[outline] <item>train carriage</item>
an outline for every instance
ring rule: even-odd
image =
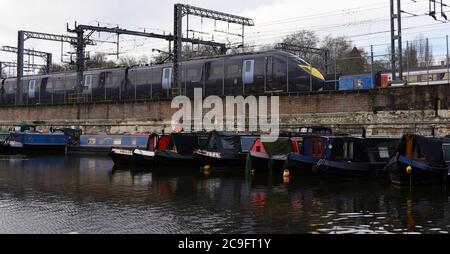
[[[299,92],[323,89],[325,79],[320,72],[300,58],[288,53],[279,51],[269,51],[265,52],[198,58],[185,61],[181,63],[180,68],[181,78],[180,82],[181,88],[188,97],[194,97],[194,88],[203,88],[203,96],[216,95],[234,95],[265,94]],[[173,82],[173,72],[171,64],[123,68],[97,69],[84,71],[83,80],[83,94],[87,102],[150,100],[166,99],[177,94],[174,88],[179,88]],[[24,77],[22,98],[25,104],[55,104],[71,102],[78,97],[76,87],[76,72]],[[1,105],[13,105],[15,101],[15,86],[16,78],[2,80],[2,89]]]

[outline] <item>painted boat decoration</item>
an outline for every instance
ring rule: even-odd
[[[67,151],[72,154],[83,154],[102,155],[106,156],[110,154],[112,148],[129,149],[139,148],[142,149],[146,149],[148,145],[150,134],[146,133],[139,133],[135,134],[87,134],[81,135],[78,143],[70,145]]]

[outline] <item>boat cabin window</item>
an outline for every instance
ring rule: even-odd
[[[447,144],[443,144],[443,149],[444,159],[446,162],[450,162],[450,143],[445,143]]]
[[[340,155],[337,156],[338,159],[345,160],[353,160],[354,158],[354,142],[352,141],[344,141],[342,144],[342,150],[340,151]]]
[[[98,139],[98,143],[101,145],[103,145],[105,141],[103,137],[102,137]]]
[[[386,147],[380,147],[378,148],[379,150],[379,157],[382,159],[389,159],[390,157],[389,153],[389,149]]]

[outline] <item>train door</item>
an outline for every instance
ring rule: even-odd
[[[92,94],[92,75],[85,75],[84,86],[83,90],[83,94],[87,94],[88,95]]]
[[[29,80],[28,85],[28,98],[31,99],[35,99],[36,85],[36,80]]]
[[[244,85],[253,84],[254,82],[254,71],[255,61],[253,60],[244,60],[243,67],[244,65],[243,72],[243,81]]]
[[[163,68],[162,84],[162,88],[166,90],[168,90],[172,88],[172,68]]]

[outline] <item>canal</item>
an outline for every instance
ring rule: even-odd
[[[271,176],[265,175],[247,176],[243,173],[210,172],[209,176],[201,172],[165,169],[146,172],[133,169],[115,169],[109,157],[46,157],[0,156],[0,233],[57,233],[62,234],[77,233],[81,234],[100,233],[160,233],[164,234],[219,233],[317,233],[321,234],[338,233],[447,233],[450,228],[450,191],[443,186],[432,187],[428,186],[399,188],[388,183],[365,180],[351,182],[334,179],[320,179],[309,177],[292,178],[289,183],[285,183],[281,176]]]

